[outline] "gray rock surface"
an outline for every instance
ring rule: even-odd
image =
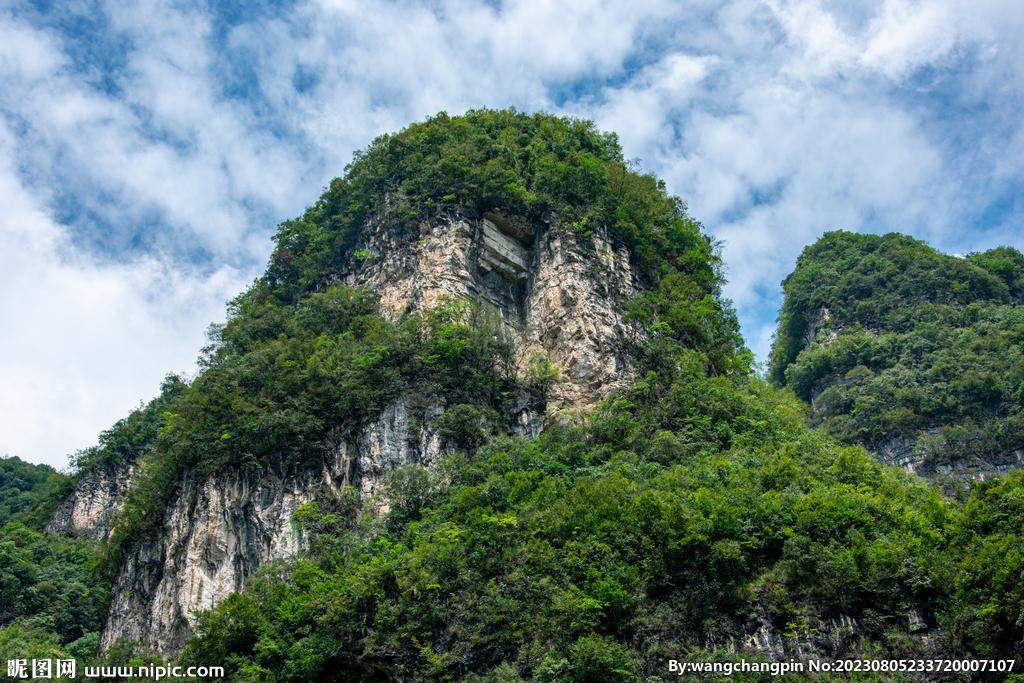
[[[241,589],[245,577],[267,561],[292,555],[302,547],[302,537],[291,521],[292,514],[302,505],[315,499],[326,490],[339,492],[342,478],[341,464],[335,459],[295,470],[276,462],[264,476],[254,477],[232,470],[200,482],[191,474],[185,477],[165,514],[162,538],[147,541],[127,554],[112,589],[113,598],[100,645],[103,652],[118,640],[146,642],[162,653],[178,653],[185,647],[196,611],[211,608],[228,595]]]
[[[731,652],[760,655],[772,662],[806,662],[810,659],[827,660],[844,658],[857,653],[864,654],[863,643],[868,632],[858,620],[848,615],[841,615],[823,618],[811,617],[799,624],[782,631],[775,627],[766,613],[761,612],[749,626],[743,637],[711,638],[696,645],[708,650],[723,648]],[[907,645],[919,656],[933,656],[942,653],[937,636],[938,630],[928,626],[917,609],[912,607],[900,627],[907,635]]]
[[[213,607],[228,595],[242,589],[247,576],[267,562],[291,556],[304,547],[304,537],[290,520],[301,505],[326,497],[340,495],[345,487],[352,487],[366,500],[378,493],[385,473],[402,465],[417,464],[430,468],[453,449],[438,432],[436,421],[445,411],[437,401],[420,408],[404,398],[387,406],[376,421],[364,426],[357,434],[337,433],[330,435],[328,456],[316,462],[293,467],[275,461],[263,475],[251,475],[232,469],[199,482],[193,472],[185,476],[166,511],[161,538],[144,542],[127,553],[112,590],[113,599],[100,645],[102,652],[119,640],[148,643],[163,654],[176,654],[186,646],[196,612]],[[542,416],[523,406],[517,415],[522,433],[536,436],[543,424]],[[376,508],[386,511],[387,501],[380,501]],[[87,519],[71,511],[73,519]]]
[[[888,464],[900,467],[906,471],[928,477],[939,475],[950,475],[963,479],[983,480],[995,476],[1002,476],[1014,470],[1024,469],[1024,451],[1020,450],[999,454],[995,457],[976,457],[968,459],[951,458],[945,450],[938,428],[923,429],[920,436],[914,438],[902,436],[895,437],[873,444],[869,450],[880,460]],[[920,437],[933,437],[935,445],[931,448],[924,447],[925,440]]]
[[[607,232],[599,229],[583,238],[551,221],[532,224],[524,218],[495,211],[475,219],[453,211],[430,223],[422,223],[417,234],[388,229],[386,219],[369,227],[356,251],[373,255],[366,259],[353,258],[336,276],[347,284],[366,288],[380,295],[383,308],[394,316],[439,305],[443,297],[476,298],[493,305],[509,323],[518,329],[523,368],[535,351],[547,353],[562,369],[563,382],[553,387],[549,397],[553,407],[573,410],[590,407],[619,385],[627,362],[620,350],[623,336],[622,307],[642,286],[631,267],[628,249],[621,245],[615,250]]]
[[[46,533],[78,535],[97,540],[105,538],[109,535],[111,522],[115,511],[120,508],[122,494],[128,489],[132,477],[137,471],[135,460],[130,459],[113,466],[101,467],[88,473],[79,480],[73,493],[58,506],[45,528]]]

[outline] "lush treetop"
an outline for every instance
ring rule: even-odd
[[[1003,247],[961,258],[940,254],[922,242],[897,234],[880,236],[834,232],[804,250],[793,273],[784,282],[786,294],[772,356],[771,377],[814,404],[814,422],[846,442],[871,445],[898,436],[916,438],[923,463],[937,465],[954,458],[968,461],[976,456],[998,458],[1024,446],[1024,415],[1020,414],[1024,390],[1024,309],[1021,298],[1024,257],[1015,249]],[[817,330],[816,339],[803,349],[810,329]]]
[[[1024,289],[1024,255],[1009,246],[962,258],[941,254],[922,241],[896,233],[879,236],[837,231],[828,233],[801,253],[794,271],[782,282],[786,295],[772,352],[770,378],[783,383],[785,370],[801,350],[801,341],[812,317],[820,315],[823,307],[829,310],[831,328],[860,327],[882,332],[902,332],[914,327],[918,319],[916,308],[922,304],[943,305],[960,308],[972,303],[1021,303]]]
[[[639,174],[624,160],[615,134],[598,132],[592,122],[537,113],[483,109],[450,118],[445,112],[393,134],[380,135],[368,148],[356,154],[343,177],[334,179],[319,200],[299,218],[282,223],[275,238],[277,245],[264,280],[282,300],[291,300],[314,288],[349,255],[367,221],[386,213],[393,226],[414,225],[455,206],[476,215],[496,208],[536,220],[545,217],[584,236],[600,224],[610,228],[614,237],[629,246],[636,265],[653,277],[662,261],[700,276],[702,287],[718,292],[718,263],[711,240],[700,232],[700,225],[687,215],[685,202],[668,194],[664,183],[650,174]]]

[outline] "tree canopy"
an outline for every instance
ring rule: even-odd
[[[784,282],[786,295],[773,348],[770,377],[814,404],[813,421],[844,441],[869,445],[899,436],[919,439],[920,454],[931,465],[980,456],[997,458],[1024,446],[1024,354],[1024,300],[1021,295],[1024,278],[1024,256],[1008,246],[960,258],[941,254],[924,243],[899,234],[881,236],[831,232],[803,252],[793,273]]]

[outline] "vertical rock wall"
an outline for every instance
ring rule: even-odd
[[[391,230],[385,220],[367,230],[356,251],[370,258],[353,258],[337,276],[349,286],[365,287],[379,294],[383,308],[397,315],[436,306],[444,296],[480,299],[494,306],[507,322],[520,328],[524,362],[529,362],[530,350],[546,352],[562,369],[563,382],[555,387],[550,398],[556,407],[576,409],[592,406],[618,385],[626,362],[618,346],[623,334],[622,307],[641,287],[625,246],[615,249],[607,233],[599,229],[584,238],[550,220],[532,224],[523,218],[494,211],[475,218],[452,212],[420,227],[418,234]]]
[[[187,643],[194,612],[212,607],[228,595],[241,589],[245,577],[265,562],[294,554],[302,545],[302,538],[290,519],[295,510],[327,490],[338,491],[342,472],[337,459],[297,471],[274,462],[266,475],[256,478],[232,470],[199,483],[191,474],[182,481],[170,506],[166,510],[161,538],[147,540],[127,554],[112,590],[113,599],[99,648],[104,652],[118,640],[146,642],[162,653],[179,653]]]
[[[73,534],[97,540],[105,538],[109,535],[114,512],[119,508],[123,494],[137,470],[136,461],[132,458],[117,464],[97,468],[88,473],[79,480],[73,493],[58,506],[44,530],[48,533]]]

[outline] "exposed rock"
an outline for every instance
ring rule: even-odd
[[[439,305],[446,297],[479,299],[494,306],[517,334],[523,371],[536,352],[561,365],[561,382],[553,383],[546,398],[526,391],[514,399],[504,418],[510,432],[535,437],[542,431],[548,406],[574,410],[591,406],[615,388],[624,374],[622,304],[640,288],[624,247],[614,250],[607,234],[599,230],[583,239],[549,221],[536,223],[496,209],[476,218],[453,211],[415,229],[396,229],[385,216],[367,225],[350,262],[338,270],[335,279],[376,292],[386,313],[395,316]],[[128,553],[115,582],[109,617],[100,645],[104,651],[118,640],[146,642],[165,654],[175,654],[185,647],[195,611],[211,608],[232,592],[242,589],[245,577],[271,560],[288,557],[303,547],[303,539],[290,521],[298,507],[323,495],[336,495],[350,485],[365,499],[377,493],[385,472],[410,462],[430,468],[453,449],[438,431],[437,420],[446,408],[436,401],[421,405],[404,398],[387,406],[376,420],[354,433],[338,430],[327,435],[327,454],[318,462],[290,465],[276,461],[261,476],[230,469],[200,482],[192,472],[183,479],[165,513],[161,538],[145,542]],[[131,472],[107,480],[103,474],[77,492],[73,500],[51,523],[54,529],[101,529]]]
[[[485,271],[496,270],[507,279],[517,281],[525,281],[527,277],[527,256],[524,248],[516,239],[499,231],[496,225],[485,217],[481,222],[480,228],[482,235],[479,267]]]
[[[162,653],[179,653],[186,645],[195,611],[211,608],[231,593],[242,589],[245,576],[270,560],[290,556],[302,547],[302,538],[291,522],[292,513],[327,490],[339,493],[342,476],[341,463],[336,460],[319,462],[317,467],[290,468],[279,462],[272,464],[270,473],[258,478],[232,470],[198,483],[193,473],[185,477],[165,514],[162,537],[147,541],[127,554],[112,589],[113,598],[99,647],[103,653],[118,640],[145,642]]]
[[[349,485],[366,498],[377,493],[385,473],[407,463],[430,467],[452,450],[438,431],[436,422],[445,411],[437,401],[421,407],[404,398],[388,405],[377,420],[363,427],[355,436],[341,431],[330,435],[328,455],[317,462],[290,466],[280,461],[272,462],[267,472],[257,476],[232,469],[200,482],[192,472],[183,479],[165,515],[160,538],[144,542],[127,554],[115,582],[109,616],[100,643],[103,652],[118,640],[147,642],[162,653],[179,653],[187,643],[195,612],[213,607],[228,595],[242,589],[245,577],[271,560],[285,558],[304,548],[304,539],[290,520],[301,505],[326,496],[338,496]],[[535,436],[544,424],[527,395],[515,405],[513,431]]]
[[[382,477],[386,472],[402,465],[416,463],[430,468],[444,455],[450,452],[436,428],[436,419],[445,412],[438,402],[430,403],[418,416],[408,401],[400,399],[386,407],[379,419],[364,428],[357,440],[358,469],[353,483],[363,498],[376,493]],[[347,448],[344,441],[338,446],[343,454]]]
[[[372,257],[361,260],[355,257],[337,275],[345,284],[369,288],[380,296],[383,308],[397,315],[435,306],[445,297],[478,298],[494,306],[505,320],[519,328],[521,349],[544,349],[562,369],[563,382],[552,389],[550,397],[557,408],[578,409],[591,406],[618,386],[626,362],[620,348],[623,334],[622,305],[641,288],[625,247],[615,249],[607,233],[601,230],[582,238],[550,221],[534,225],[524,218],[495,211],[475,219],[454,211],[421,226],[417,235],[385,228],[384,221],[366,231],[355,252],[365,255],[367,249]]]
[[[870,449],[876,458],[887,464],[899,467],[910,473],[916,473],[923,459],[917,448],[918,439],[901,436],[897,436],[875,445]],[[939,430],[929,430],[929,433],[937,433]]]
[[[908,472],[919,474],[926,477],[937,475],[952,475],[956,478],[982,480],[995,476],[1002,476],[1014,470],[1024,469],[1024,451],[1020,450],[988,457],[959,458],[950,457],[937,428],[924,429],[917,437],[898,436],[870,445],[869,450],[881,461],[901,468]]]
[[[130,481],[138,469],[133,458],[111,466],[104,466],[87,473],[77,483],[74,492],[58,506],[44,530],[48,533],[56,533],[78,535],[97,540],[105,538],[109,535],[113,515],[120,506],[122,493],[127,490]]]
[[[801,349],[805,349],[814,344],[826,347],[835,341],[843,330],[841,326],[832,330],[832,318],[830,310],[823,305],[818,311],[806,316],[807,325],[801,340]]]
[[[716,647],[723,647],[731,652],[761,655],[773,662],[805,662],[810,659],[837,659],[863,652],[861,644],[869,633],[853,616],[845,615],[824,618],[810,617],[804,623],[781,632],[764,614],[760,614],[747,634],[739,638],[730,637],[723,639],[710,638],[700,646],[710,650]],[[935,634],[937,630],[928,625],[918,609],[911,609],[901,629],[910,636],[911,647],[919,654],[928,656],[940,653],[941,648]]]

